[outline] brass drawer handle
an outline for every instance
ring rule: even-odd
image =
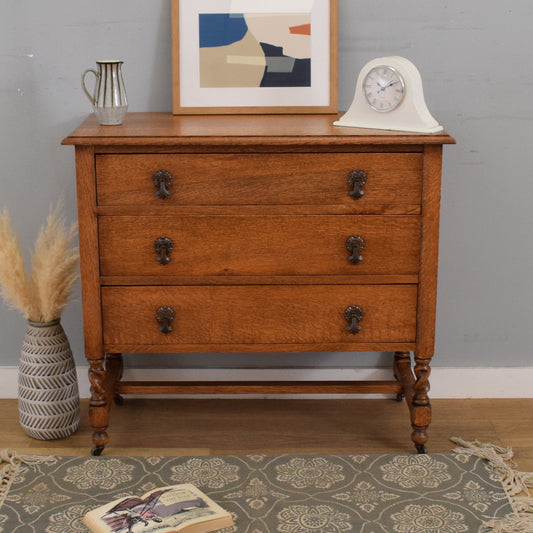
[[[163,306],[158,308],[156,312],[156,319],[159,324],[159,330],[164,334],[169,334],[173,329],[170,323],[175,319],[175,314],[172,308],[167,306]]]
[[[346,241],[345,245],[347,250],[351,255],[347,258],[352,264],[356,264],[360,263],[363,259],[361,254],[365,246],[365,243],[362,237],[355,235],[349,237]]]
[[[356,200],[361,199],[366,192],[362,189],[366,183],[367,179],[366,173],[362,170],[358,169],[350,172],[347,178],[348,183],[351,189],[350,196]]]
[[[364,314],[361,308],[355,305],[350,305],[352,306],[347,307],[344,313],[344,316],[349,325],[346,329],[351,333],[355,335],[360,332],[362,328],[358,323],[362,321]]]
[[[156,188],[156,194],[159,198],[163,200],[167,198],[171,194],[170,188],[173,178],[169,171],[163,170],[158,170],[153,176],[153,182]]]
[[[163,266],[169,263],[171,260],[170,254],[173,248],[173,243],[171,239],[167,237],[160,237],[155,241],[154,246],[156,253],[158,254],[156,259]]]

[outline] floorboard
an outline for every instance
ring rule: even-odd
[[[324,400],[264,399],[155,399],[126,398],[123,406],[114,406],[111,413],[110,441],[105,450],[104,455],[203,455],[245,453],[412,453],[414,449],[410,440],[410,422],[405,402],[383,399],[333,399]],[[459,436],[467,440],[478,440],[512,447],[520,470],[533,472],[533,399],[476,399],[472,400],[432,400],[433,420],[429,431],[428,452],[449,452],[453,447],[449,437]],[[28,437],[19,426],[16,400],[0,400],[0,448],[9,448],[21,453],[79,455],[88,455],[91,447],[91,433],[87,416],[88,400],[82,400],[82,418],[78,432],[69,438],[56,441],[39,441]]]

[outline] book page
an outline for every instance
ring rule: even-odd
[[[109,533],[162,533],[187,530],[187,526],[220,518],[224,519],[221,527],[231,524],[231,519],[227,513],[200,491],[190,484],[172,487],[166,487],[155,490],[141,497],[134,497],[122,498],[88,513],[84,522],[95,531]]]

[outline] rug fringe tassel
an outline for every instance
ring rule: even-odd
[[[457,437],[451,437],[451,441],[458,445],[453,451],[454,453],[472,455],[487,460],[495,473],[501,476],[501,481],[510,498],[515,514],[500,520],[492,520],[483,524],[484,528],[495,533],[533,533],[533,498],[530,493],[529,488],[533,487],[533,472],[521,472],[516,469],[517,464],[512,461],[513,453],[510,447],[505,448],[488,443],[482,443],[478,441],[469,442]]]
[[[501,520],[493,520],[484,524],[482,526],[493,533],[533,533],[533,524],[530,517],[525,518],[517,516],[514,517],[510,516]]]
[[[15,475],[18,471],[20,465],[20,461],[15,451],[5,449],[0,451],[0,509],[3,504]]]

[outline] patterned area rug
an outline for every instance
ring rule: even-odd
[[[265,455],[190,457],[102,457],[19,456],[4,451],[0,495],[0,533],[65,533],[88,532],[80,520],[86,512],[109,501],[128,495],[140,495],[157,487],[181,483],[193,483],[234,515],[237,533],[397,533],[467,533],[489,530],[500,532],[531,532],[533,528],[530,515],[533,505],[526,488],[533,482],[533,475],[516,473],[509,465],[511,452],[494,446],[461,442],[455,454],[403,455]],[[516,497],[517,493],[526,490],[521,499]]]

